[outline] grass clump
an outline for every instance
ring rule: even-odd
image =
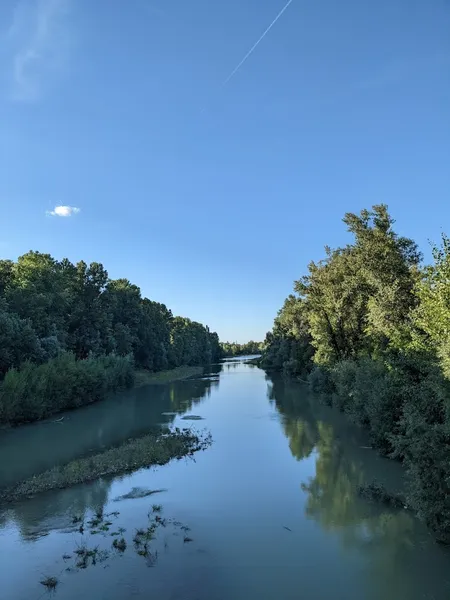
[[[107,559],[108,555],[107,551],[100,551],[98,546],[89,550],[85,544],[74,550],[74,554],[78,556],[78,559],[75,566],[79,569],[86,569],[90,564],[94,566],[97,564],[97,560],[102,562]]]
[[[146,560],[147,566],[153,567],[158,559],[158,544],[161,545],[161,540],[157,534],[161,527],[171,526],[182,531],[182,538],[183,544],[194,542],[187,534],[191,529],[179,521],[163,518],[159,513],[163,511],[161,505],[155,505],[158,509],[155,513],[152,509],[148,514],[148,521],[145,526],[136,529],[132,539],[134,543],[131,550]],[[71,554],[64,554],[62,558],[66,562],[72,559],[73,564],[65,569],[66,572],[74,572],[92,567],[104,562],[113,555],[113,551],[122,554],[129,550],[130,542],[122,535],[126,530],[120,526],[117,531],[112,533],[114,537],[110,546],[101,548],[100,546],[89,547],[83,537]],[[50,590],[54,590],[58,582],[57,578],[48,577],[40,582]],[[166,532],[163,540],[164,548],[168,549],[168,537]],[[97,520],[104,517],[103,511],[95,512]],[[175,530],[172,535],[179,535]],[[114,514],[110,512],[105,518]],[[113,516],[119,516],[118,511]],[[116,537],[120,533],[121,537]]]
[[[133,538],[133,543],[134,541],[135,546],[140,546],[143,542],[144,537],[146,536],[146,532],[147,531],[142,528],[138,528],[140,529],[137,529]]]
[[[58,584],[58,579],[55,577],[46,577],[39,583],[44,586],[49,590],[55,590]]]
[[[169,433],[157,435],[153,434],[129,441],[122,445],[92,456],[73,461],[64,466],[56,467],[32,478],[24,481],[10,488],[0,491],[0,501],[8,502],[54,489],[64,489],[81,483],[95,480],[103,476],[124,474],[138,469],[155,465],[163,465],[171,460],[193,455],[197,451],[206,449],[211,443],[210,435],[201,437],[188,430],[181,430],[177,429]],[[97,518],[90,522],[91,527],[99,519]]]
[[[115,539],[112,544],[114,548],[120,552],[124,552],[126,550],[127,546],[126,540],[123,537],[119,539]]]
[[[83,517],[79,515],[74,515],[72,519],[72,523],[74,524],[81,523],[83,521]]]

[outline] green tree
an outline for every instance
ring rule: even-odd
[[[295,283],[296,296],[290,296],[275,320],[273,331],[268,335],[262,365],[282,371],[286,374],[297,374],[304,365],[305,351],[292,355],[293,341],[304,340],[304,350],[310,345],[314,350],[314,367],[309,377],[312,389],[359,424],[368,428],[373,444],[385,454],[403,460],[409,470],[411,483],[409,501],[440,540],[450,541],[450,358],[450,240],[443,235],[442,246],[433,248],[434,264],[420,271],[421,254],[412,240],[398,235],[393,228],[394,222],[385,205],[377,205],[358,214],[346,213],[344,221],[353,237],[352,244],[333,250],[327,247],[325,260],[310,263],[307,274]],[[292,439],[305,440],[304,426],[292,430]],[[317,490],[310,486],[310,492],[320,500],[325,495],[316,477]]]
[[[43,355],[43,351],[39,340],[29,321],[22,319],[16,314],[9,312],[5,301],[0,299],[0,376],[2,376],[10,369],[17,366],[26,361],[31,361],[37,363],[41,362]]]
[[[127,279],[110,280],[102,264],[93,261],[89,266],[83,261],[74,264],[66,258],[58,261],[49,255],[31,251],[14,261],[0,260],[0,419],[19,421],[37,419],[61,409],[78,405],[76,397],[85,398],[80,403],[99,398],[121,386],[134,366],[154,371],[181,365],[204,365],[221,357],[219,337],[203,325],[180,317],[174,319],[171,311],[164,305],[142,297],[139,288]],[[54,391],[64,387],[64,394],[57,398]]]

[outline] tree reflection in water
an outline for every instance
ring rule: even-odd
[[[18,429],[17,448],[14,447],[14,437],[10,440],[9,452],[22,452],[23,460],[33,461],[33,449],[38,442],[47,444],[48,450],[44,461],[37,463],[45,467],[30,469],[26,476],[39,473],[61,463],[61,444],[68,444],[63,454],[68,457],[63,464],[90,454],[86,449],[98,452],[122,443],[127,439],[139,436],[172,423],[175,417],[170,412],[183,413],[190,410],[211,394],[211,389],[219,386],[219,380],[214,379],[222,370],[222,364],[210,366],[209,371],[213,379],[201,378],[178,381],[169,384],[147,386],[121,394],[120,402],[116,399],[82,409],[71,414],[64,426],[52,431],[61,436],[52,446],[48,445],[48,431],[43,424],[34,424],[26,438]],[[113,478],[105,478],[91,483],[63,490],[58,490],[16,503],[6,510],[0,510],[0,529],[12,521],[16,523],[23,539],[30,540],[36,539],[54,530],[74,529],[72,519],[75,514],[84,517],[88,511],[95,511],[106,505]]]
[[[424,530],[413,514],[405,510],[396,510],[362,500],[358,493],[358,487],[378,476],[367,468],[366,461],[367,453],[360,449],[361,432],[348,425],[342,430],[343,422],[333,409],[321,405],[317,399],[312,397],[304,386],[278,378],[270,378],[268,397],[276,405],[293,456],[298,460],[302,460],[314,454],[315,458],[315,475],[306,482],[301,483],[301,489],[306,495],[306,515],[320,524],[325,531],[337,534],[346,550],[355,551],[368,563],[377,583],[373,592],[374,597],[379,598],[381,593],[387,598],[393,598],[393,586],[398,594],[397,598],[404,600],[417,596],[416,584],[422,586],[417,577],[410,576],[416,562],[419,574],[424,545],[430,545]],[[399,577],[399,571],[405,568],[405,577]],[[398,478],[403,475],[400,464]]]

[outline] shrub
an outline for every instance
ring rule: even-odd
[[[42,419],[63,410],[79,407],[105,398],[108,393],[131,387],[134,381],[134,365],[131,357],[120,357],[113,355],[97,358],[90,358],[83,360],[76,360],[74,354],[67,352],[41,365],[37,365],[27,362],[19,369],[11,369],[6,375],[0,390],[0,422],[15,424]]]
[[[329,370],[317,367],[311,374],[310,379],[312,391],[330,396],[330,392],[334,391],[333,402],[348,414],[356,422],[368,428],[372,442],[382,453],[404,461],[409,473],[408,505],[415,509],[440,542],[450,543],[450,383],[444,376],[436,360],[429,356],[410,352],[390,356],[383,361],[364,358],[357,361],[342,361]],[[371,485],[359,490],[364,497],[377,498],[384,502],[390,501],[378,485]]]
[[[450,383],[443,375],[436,363],[418,356],[406,358],[402,357],[397,363],[397,368],[401,370],[403,377],[403,393],[404,399],[402,415],[399,424],[398,433],[393,440],[396,456],[404,460],[409,473],[409,493],[408,500],[439,540],[450,544],[450,497],[449,493],[450,479],[450,417],[449,413]]]
[[[358,366],[356,362],[352,360],[346,360],[336,364],[330,373],[333,380],[335,391],[335,395],[332,402],[341,410],[348,412],[352,410],[353,399],[355,391],[355,383]]]
[[[323,366],[316,366],[311,372],[307,378],[313,393],[320,394],[326,403],[331,404],[331,397],[335,390],[334,382],[331,371],[327,368]]]

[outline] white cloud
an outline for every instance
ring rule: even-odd
[[[14,12],[11,25],[7,32],[6,39],[10,54],[10,67],[12,82],[12,99],[20,101],[31,101],[36,100],[41,96],[44,85],[52,73],[59,72],[63,69],[66,62],[68,46],[67,10],[70,0],[18,0]]]
[[[80,209],[76,207],[68,206],[60,205],[62,206],[55,206],[54,210],[50,211],[47,211],[47,214],[52,216],[65,217],[70,217],[80,212]]]

